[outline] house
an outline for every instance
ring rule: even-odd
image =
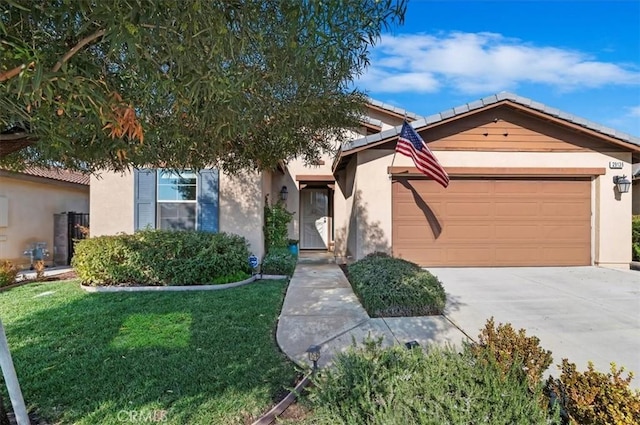
[[[386,251],[426,266],[548,266],[593,265],[627,268],[630,260],[632,193],[618,193],[613,177],[631,174],[631,165],[640,158],[640,139],[602,126],[514,94],[501,93],[424,118],[378,101],[370,101],[361,127],[352,131],[352,140],[340,147],[335,157],[325,156],[311,167],[295,159],[274,172],[252,173],[232,177],[216,170],[177,176],[162,170],[141,170],[128,174],[106,173],[91,182],[91,226],[93,235],[132,232],[142,227],[196,228],[212,231],[226,231],[246,236],[255,255],[263,255],[262,210],[267,195],[274,200],[287,191],[286,207],[294,213],[289,237],[300,240],[300,249],[331,250],[337,257],[358,259],[373,251]],[[447,190],[418,172],[410,158],[394,153],[402,122],[405,117],[420,134],[452,178]]]
[[[24,253],[30,251],[38,259],[44,253],[42,249],[46,249],[50,255],[41,257],[47,265],[68,264],[68,252],[57,251],[61,247],[68,248],[67,213],[78,213],[87,214],[89,210],[89,176],[65,170],[37,168],[30,168],[20,172],[0,171],[0,260],[8,260],[20,268],[30,268],[32,257]],[[60,229],[57,244],[55,235],[57,215],[57,221],[65,227]],[[32,251],[37,248],[41,248],[36,253]]]

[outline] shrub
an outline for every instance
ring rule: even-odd
[[[18,270],[11,262],[3,259],[0,263],[0,287],[7,286],[12,284],[16,282],[16,279],[18,274]]]
[[[34,264],[34,269],[36,272],[36,280],[40,281],[41,280],[45,277],[45,271],[46,267],[44,261],[42,260],[36,260]]]
[[[549,418],[546,408],[540,407],[532,397],[526,383],[517,378],[515,369],[503,377],[500,370],[490,363],[478,364],[474,356],[467,350],[461,354],[450,348],[433,348],[427,353],[419,349],[408,350],[398,347],[381,348],[379,342],[367,341],[364,348],[354,349],[335,355],[332,369],[324,370],[315,379],[315,386],[310,389],[309,400],[314,410],[310,423],[343,424],[468,424],[472,423],[495,424],[536,424],[559,423],[559,416]],[[540,387],[535,391],[542,392]]]
[[[632,216],[632,257],[633,261],[640,261],[640,215]]]
[[[517,333],[510,324],[500,324],[496,327],[492,316],[486,323],[484,328],[479,335],[477,344],[471,344],[469,347],[476,357],[486,362],[488,357],[496,362],[504,375],[513,369],[514,365],[519,364],[521,368],[522,376],[527,381],[529,386],[533,388],[541,384],[543,374],[552,363],[551,352],[543,349],[539,344],[540,340],[536,336],[527,337],[525,329],[520,329]]]
[[[267,255],[263,259],[261,271],[265,274],[282,275],[291,276],[294,272],[297,260],[295,255],[290,252],[287,248],[272,248]]]
[[[286,210],[284,203],[278,202],[275,204],[270,204],[267,198],[265,202],[264,211],[264,225],[265,247],[267,252],[270,252],[274,248],[286,248],[288,245],[288,225],[294,215]]]
[[[376,253],[368,256],[348,266],[348,276],[355,292],[371,317],[413,316],[441,314],[445,306],[446,296],[441,284],[437,278],[430,273],[421,269],[418,265],[401,259],[390,257],[385,254]]]
[[[611,363],[611,372],[606,374],[594,370],[593,364],[589,362],[587,371],[583,373],[577,371],[576,365],[563,358],[561,368],[562,372],[559,378],[548,380],[548,388],[560,404],[571,425],[591,425],[608,424],[615,425],[640,424],[640,391],[630,389],[629,385],[634,375],[630,372],[626,378],[621,377],[625,368],[617,369],[615,364]]]
[[[144,230],[131,235],[102,236],[79,241],[76,245],[72,264],[83,283],[93,285],[114,285],[133,284],[156,285],[184,285],[232,282],[246,278],[251,274],[247,260],[249,255],[247,240],[239,236],[222,233],[213,234],[203,232],[185,231]]]

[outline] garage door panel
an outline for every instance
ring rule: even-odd
[[[539,239],[540,227],[536,224],[510,223],[505,223],[503,224],[496,224],[494,234],[495,236],[494,241],[507,241],[511,244],[514,240],[518,241],[523,239],[534,240]]]
[[[551,216],[560,217],[567,217],[578,220],[590,219],[590,211],[585,210],[585,201],[581,201],[575,202],[571,201],[567,201],[562,203],[554,203],[546,202],[541,204],[541,209],[542,216],[547,217]]]
[[[446,212],[447,217],[467,217],[469,213],[467,212],[472,209],[477,216],[482,217],[487,217],[491,216],[493,208],[492,204],[486,201],[472,202],[458,202],[454,201],[445,204],[444,212]],[[434,212],[442,210],[443,203],[437,203],[435,209],[431,208]]]
[[[548,241],[547,245],[552,247],[554,243],[565,243],[570,242],[584,244],[590,244],[590,235],[585,235],[584,226],[568,223],[566,225],[560,226],[552,224],[542,224],[540,227],[539,238],[543,240]]]
[[[495,203],[495,218],[508,217],[537,217],[539,214],[539,206],[538,202],[523,201],[515,200],[512,202],[506,202],[501,200]]]
[[[417,206],[412,192],[397,181],[393,183],[393,253],[424,266],[522,266],[591,265],[591,183],[590,179],[576,180],[531,180],[521,179],[505,179],[454,179],[446,190],[433,181],[425,179],[405,180],[405,184],[410,184],[437,217],[441,230],[439,237],[435,238],[423,211]]]
[[[513,194],[522,197],[528,197],[533,194],[538,194],[541,188],[535,185],[530,185],[514,184],[514,181],[510,180],[498,180],[495,181],[494,192],[497,197],[503,194]]]
[[[565,180],[563,181],[552,181],[542,182],[541,189],[542,193],[551,195],[554,194],[564,196],[576,196],[584,198],[586,197],[590,197],[590,192],[584,192],[584,180]]]
[[[406,241],[410,246],[412,242],[416,243],[420,243],[427,239],[431,241],[435,240],[433,232],[427,224],[425,227],[424,223],[417,223],[414,225],[408,224],[397,227],[398,237]]]
[[[445,238],[448,240],[465,242],[471,238],[476,239],[487,239],[492,237],[494,230],[493,226],[490,222],[485,226],[478,226],[474,224],[466,223],[455,223],[455,224],[447,226],[447,228],[442,230],[441,238]]]
[[[460,266],[460,259],[468,259],[477,264],[487,265],[491,263],[494,256],[493,250],[479,250],[474,246],[466,246],[462,246],[449,248],[445,250],[446,254],[445,262],[440,264],[448,264]]]
[[[524,265],[532,265],[531,262],[535,258],[540,256],[540,248],[536,246],[518,246],[510,245],[512,246],[501,247],[499,246],[495,248],[495,262],[499,261],[502,265],[509,266],[513,266],[521,264]]]

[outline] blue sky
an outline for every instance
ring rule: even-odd
[[[429,115],[503,91],[509,91],[590,120],[640,137],[640,0],[608,1],[585,0],[581,1],[457,1],[409,0],[404,26],[393,27],[372,50],[371,65],[355,84],[375,99],[398,106],[421,115]]]

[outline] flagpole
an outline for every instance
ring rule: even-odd
[[[395,159],[397,152],[398,151],[394,149],[394,153],[392,159],[391,167],[389,168],[392,168],[394,164]],[[407,121],[407,113],[405,112],[403,119],[403,126]]]

